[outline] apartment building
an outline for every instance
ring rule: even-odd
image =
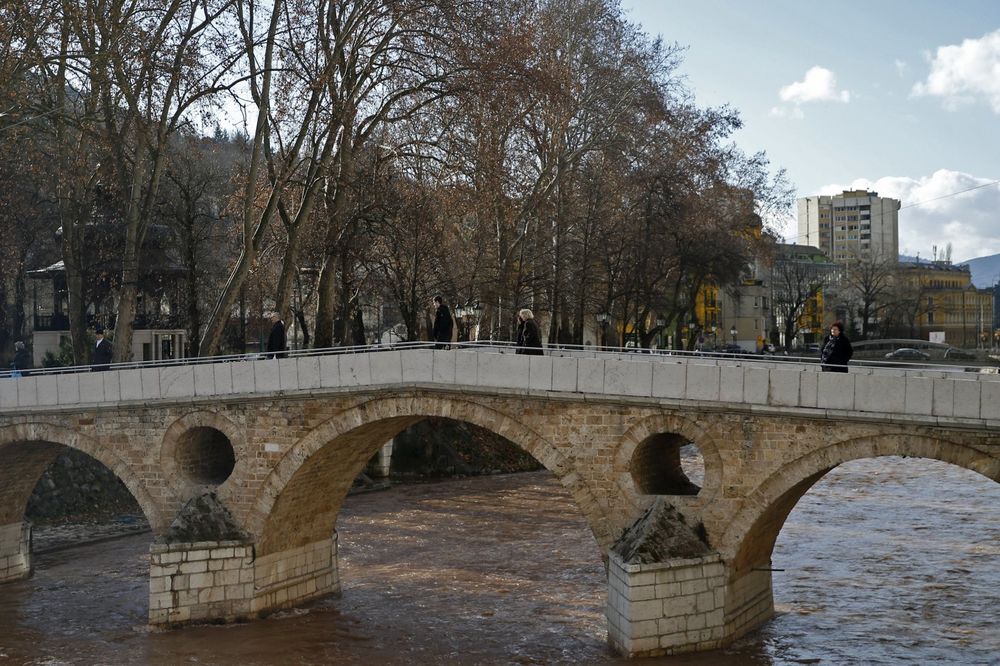
[[[819,248],[831,260],[836,263],[845,264],[857,259],[884,258],[894,262],[898,255],[899,240],[898,227],[898,212],[902,203],[896,199],[879,197],[877,192],[862,190],[852,190],[836,195],[813,196],[798,199],[798,243]]]

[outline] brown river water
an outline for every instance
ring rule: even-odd
[[[193,627],[159,634],[143,627],[147,609],[148,533],[37,555],[34,578],[0,587],[0,665],[121,664],[662,664],[712,666],[771,664],[1000,664],[1000,485],[965,470],[934,461],[885,458],[848,463],[829,474],[804,497],[783,527],[773,558],[776,618],[728,649],[706,654],[626,662],[608,651],[604,615],[605,575],[596,543],[567,494],[547,472],[475,478],[405,486],[349,497],[339,521],[343,596],[242,625]]]

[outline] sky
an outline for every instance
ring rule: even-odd
[[[940,257],[950,242],[954,262],[1000,253],[1000,86],[1000,2],[993,0],[844,0],[834,3],[776,0],[749,2],[710,0],[620,0],[627,16],[651,35],[687,48],[679,71],[701,106],[731,105],[740,111],[744,125],[734,138],[744,152],[766,151],[774,168],[784,167],[798,197],[838,193],[844,189],[865,188],[901,200],[899,227],[901,254],[931,259],[935,246]],[[797,223],[790,217],[780,230],[788,242],[797,242]]]

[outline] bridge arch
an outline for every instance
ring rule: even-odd
[[[79,450],[104,465],[122,481],[144,513],[154,532],[158,532],[166,527],[166,518],[140,478],[134,474],[133,467],[118,456],[110,447],[101,445],[97,440],[74,429],[43,423],[21,423],[0,428],[0,525],[21,521],[31,493],[42,474],[64,447]]]
[[[633,498],[633,509],[644,509],[640,506],[643,490],[637,482],[635,466],[638,456],[643,456],[643,450],[661,445],[657,438],[663,435],[675,436],[695,444],[702,456],[705,467],[705,479],[698,495],[700,502],[708,502],[721,485],[722,471],[722,460],[717,443],[711,433],[691,420],[677,414],[656,414],[645,418],[630,427],[621,438],[615,454],[614,469],[617,474],[616,482],[623,496]],[[651,486],[670,486],[669,482],[663,479],[653,479]],[[671,469],[654,470],[654,475],[669,475],[675,472]]]
[[[731,574],[736,577],[758,566],[767,566],[779,533],[790,513],[804,494],[825,475],[839,465],[855,460],[888,456],[931,459],[952,464],[980,474],[1000,483],[1000,457],[985,452],[972,445],[957,443],[943,438],[897,433],[847,439],[813,451],[783,466],[764,481],[743,500],[742,507],[731,521],[718,545],[723,554],[732,556]]]
[[[583,478],[564,455],[545,438],[510,415],[466,399],[436,395],[374,398],[342,412],[319,425],[299,440],[275,468],[263,485],[249,523],[252,532],[258,535],[258,554],[263,555],[329,538],[342,503],[353,480],[378,448],[409,425],[431,416],[467,422],[506,438],[530,454],[557,477],[569,491],[603,549],[611,544],[612,535],[608,517]],[[322,487],[316,482],[320,478],[325,479]]]
[[[163,435],[160,448],[160,462],[167,478],[174,480],[175,491],[182,502],[186,501],[208,489],[219,487],[223,490],[228,479],[244,477],[248,458],[244,431],[224,415],[209,410],[196,410],[188,413],[172,422]]]

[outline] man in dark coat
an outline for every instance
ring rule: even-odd
[[[836,321],[831,326],[830,334],[826,339],[821,348],[821,356],[822,371],[847,373],[848,371],[847,365],[853,354],[853,348],[843,329],[842,321]]]
[[[111,342],[104,338],[104,328],[98,325],[95,329],[95,335],[96,345],[93,354],[93,362],[92,371],[103,371],[108,369],[112,360],[113,352],[113,348]]]
[[[285,326],[278,313],[273,311],[270,314],[272,325],[266,348],[268,353],[271,358],[284,358],[287,344],[286,337]]]
[[[447,305],[443,303],[443,299],[440,295],[436,295],[433,300],[435,311],[435,316],[432,331],[432,340],[436,342],[435,349],[445,349],[452,341],[453,322],[450,310]]]

